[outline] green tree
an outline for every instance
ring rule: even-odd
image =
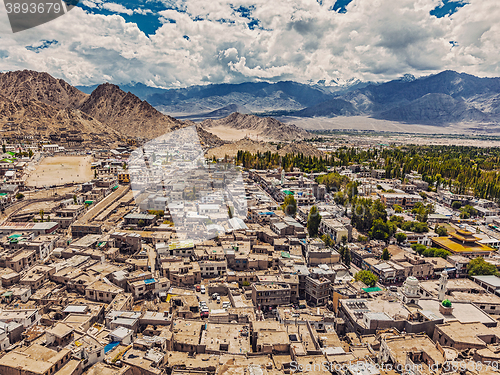
[[[436,224],[435,232],[438,236],[442,237],[446,237],[448,234],[446,227],[442,226],[437,226]]]
[[[6,153],[6,148],[5,144],[2,144],[2,152],[5,153]]]
[[[333,247],[334,243],[330,236],[326,234],[323,234],[321,237],[322,241],[324,242],[327,247]]]
[[[339,205],[344,206],[347,200],[347,196],[341,191],[336,192],[333,199],[335,203]]]
[[[77,202],[77,198],[76,194],[74,195],[73,196],[73,202],[76,206]]]
[[[389,221],[385,222],[381,219],[377,219],[373,221],[373,225],[369,232],[370,237],[374,239],[386,241],[387,242],[390,238],[396,231],[397,226],[392,222]]]
[[[364,243],[368,241],[368,238],[367,237],[362,235],[358,235],[358,241],[362,243]]]
[[[403,212],[403,208],[400,205],[396,204],[393,207],[394,211],[397,213],[401,213]]]
[[[349,248],[346,247],[346,250],[344,251],[343,258],[343,263],[348,267],[350,267],[351,259],[351,253],[349,249]]]
[[[460,214],[460,218],[464,219],[468,219],[471,217],[477,216],[478,212],[475,208],[470,205],[466,205],[460,209],[461,213]]]
[[[28,151],[28,155],[30,159],[31,158],[33,157],[33,152],[30,148]]]
[[[407,240],[407,235],[405,233],[401,232],[397,232],[395,235],[395,237],[399,245],[400,244]]]
[[[15,197],[16,197],[17,200],[22,200],[24,198],[24,194],[23,194],[19,192],[20,193],[17,193]]]
[[[391,255],[390,254],[387,248],[384,248],[382,254],[381,259],[384,260],[389,260]]]
[[[455,201],[454,201],[451,206],[454,210],[457,210],[461,208],[462,206],[461,202]]]
[[[477,257],[469,262],[467,266],[468,274],[469,276],[488,275],[498,275],[498,270],[494,265],[487,262],[481,257]]]
[[[411,245],[411,247],[414,251],[421,255],[427,248],[425,245],[419,244],[415,244]]]
[[[317,207],[316,206],[312,206],[309,213],[307,223],[307,229],[310,237],[315,237],[318,235],[319,227],[321,220],[321,215],[320,215]]]
[[[42,223],[44,219],[44,210],[42,209],[40,209],[39,214],[41,218]]]
[[[297,211],[297,203],[293,195],[290,194],[285,196],[284,202],[281,207],[285,214],[289,216],[295,216]]]
[[[366,285],[370,287],[371,287],[375,286],[378,280],[378,277],[368,270],[360,270],[360,271],[356,273],[355,278],[356,281],[360,281],[364,283]]]
[[[141,228],[145,226],[145,221],[141,219],[141,220],[138,221],[138,227],[142,227]]]

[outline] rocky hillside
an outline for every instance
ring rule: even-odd
[[[472,122],[485,122],[493,120],[488,115],[475,108],[462,99],[456,99],[449,95],[433,93],[425,95],[411,102],[380,113],[376,116],[387,120],[400,121],[411,123],[419,123],[432,125],[449,123]]]
[[[14,137],[18,136],[22,137],[32,135],[37,137],[41,136],[56,142],[64,141],[86,143],[94,145],[106,145],[120,139],[120,134],[114,130],[89,116],[81,111],[69,108],[59,108],[34,99],[24,100],[12,100],[4,96],[0,95],[0,127],[3,131],[3,137]]]
[[[250,132],[254,135],[258,135],[264,139],[282,141],[301,140],[308,137],[309,133],[306,131],[294,125],[285,124],[271,117],[259,117],[254,115],[242,114],[236,112],[224,118],[215,120],[208,119],[203,121],[200,125],[207,130],[218,127],[235,129],[243,133]]]
[[[103,123],[111,127],[126,136],[152,139],[159,136],[169,131],[176,126],[181,126],[181,122],[169,116],[162,114],[145,101],[141,101],[138,97],[129,92],[127,93],[121,90],[118,86],[107,83],[97,87],[84,102],[79,109]]]
[[[0,93],[4,96],[12,100],[22,102],[26,102],[30,100],[36,100],[54,106],[61,108],[76,108],[80,106],[88,96],[61,79],[57,79],[48,74],[49,73],[24,70],[4,73],[0,73]]]
[[[55,142],[74,141],[98,145],[109,144],[129,137],[147,139],[151,139],[173,130],[190,125],[159,112],[147,102],[130,93],[120,90],[118,86],[107,84],[100,85],[89,95],[82,92],[60,79],[56,79],[47,73],[30,71],[0,73],[0,126],[4,131],[4,136],[40,135]],[[224,145],[225,141],[197,126],[200,139],[207,148]]]
[[[315,147],[309,143],[305,142],[296,142],[287,144],[278,150],[279,155],[283,156],[287,154],[302,154],[306,156],[319,157],[324,157],[325,155],[324,151],[319,150]]]

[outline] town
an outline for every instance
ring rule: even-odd
[[[377,137],[329,137],[308,142],[326,156],[257,154],[241,151],[234,157],[208,158],[194,127],[185,127],[146,143],[120,142],[106,149],[68,142],[64,146],[47,142],[4,140],[0,165],[0,299],[0,375],[156,375],[289,374],[390,375],[397,374],[498,373],[500,356],[500,255],[500,214],[493,176],[478,177],[479,164],[498,159],[479,147],[474,164],[464,159],[463,166],[473,165],[475,190],[467,181],[465,170],[452,176],[432,175],[412,161],[421,158],[430,166],[432,149],[424,156],[388,141],[383,146]],[[401,168],[397,163],[404,157],[408,158]]]

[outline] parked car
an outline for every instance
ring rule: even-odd
[[[205,294],[206,290],[204,285],[202,285],[200,289],[201,293],[204,294]]]
[[[218,295],[216,299],[218,304],[222,303],[221,302],[221,299],[219,295]]]
[[[196,285],[196,292],[200,292],[201,290],[201,286],[200,285]]]

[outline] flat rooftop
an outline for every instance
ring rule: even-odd
[[[489,326],[496,326],[497,322],[473,304],[465,302],[453,302],[453,311],[451,315],[444,315],[439,312],[440,303],[438,300],[428,299],[419,299],[418,304],[421,308],[421,310],[430,311],[439,318],[445,319],[443,321],[457,320],[463,323],[480,322]]]

